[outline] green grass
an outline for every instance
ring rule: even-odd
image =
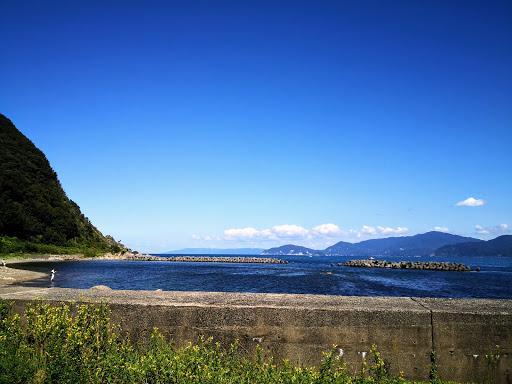
[[[123,249],[114,244],[109,247],[103,245],[100,247],[93,244],[80,244],[70,241],[68,245],[61,245],[49,244],[24,240],[14,237],[4,236],[0,236],[0,258],[18,258],[29,257],[33,255],[38,255],[55,254],[59,255],[70,254],[80,254],[88,257],[92,257],[104,254],[110,251],[114,253],[120,252]]]
[[[155,330],[142,345],[133,345],[110,319],[110,311],[107,305],[77,305],[72,307],[68,305],[52,306],[41,303],[28,306],[23,316],[12,313],[8,303],[0,301],[0,383],[181,383],[192,384],[285,383],[294,384],[311,383],[396,384],[409,382],[401,377],[394,377],[388,374],[386,365],[377,349],[373,348],[368,359],[357,374],[349,373],[343,362],[333,351],[324,353],[322,364],[317,368],[296,367],[286,361],[276,364],[270,359],[263,358],[260,348],[251,357],[238,351],[237,343],[225,348],[209,339],[181,347],[176,347]],[[441,383],[436,376],[435,383]]]

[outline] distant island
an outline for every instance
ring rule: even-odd
[[[339,242],[323,250],[316,250],[301,246],[290,244],[265,250],[262,255],[276,256],[291,255],[316,256],[346,256],[359,257],[382,256],[459,256],[463,255],[498,256],[512,256],[512,235],[504,235],[488,241],[469,237],[465,237],[437,231],[431,231],[426,233],[408,236],[366,240],[357,243]]]
[[[306,247],[291,244],[287,244],[289,245],[285,245],[278,247],[272,248],[265,250],[260,254],[265,255],[287,255],[308,256],[320,256],[325,255],[323,251],[311,249]]]
[[[467,255],[490,256],[512,256],[512,235],[503,235],[494,239],[481,242],[469,242],[443,246],[435,251],[435,256],[460,256]]]

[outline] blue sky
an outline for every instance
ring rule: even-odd
[[[320,247],[342,240],[355,241],[379,236],[412,234],[438,228],[456,233],[487,238],[511,232],[512,220],[512,104],[512,3],[508,1],[300,1],[286,2],[264,1],[72,1],[5,1],[0,1],[0,81],[0,110],[45,152],[68,194],[99,229],[143,251],[160,251],[184,247],[272,246],[291,242]],[[472,197],[464,206],[456,204]]]

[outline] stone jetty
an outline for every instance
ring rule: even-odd
[[[422,270],[445,271],[467,272],[472,270],[468,266],[459,263],[445,262],[417,262],[407,261],[393,262],[381,260],[352,260],[342,263],[338,263],[339,266],[357,267],[366,268],[378,268],[401,269],[415,269]]]
[[[247,257],[229,257],[195,256],[171,256],[167,257],[147,255],[137,255],[131,254],[124,258],[128,260],[145,261],[161,261],[184,262],[201,262],[224,263],[235,263],[280,264],[286,264],[289,263],[285,260],[271,258]]]

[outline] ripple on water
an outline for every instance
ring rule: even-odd
[[[394,270],[339,267],[335,263],[345,261],[347,258],[327,257],[314,258],[288,257],[289,264],[281,265],[254,265],[203,263],[146,262],[97,260],[74,262],[62,262],[27,264],[19,267],[48,273],[54,267],[57,271],[54,287],[79,288],[88,288],[95,285],[107,285],[115,289],[148,289],[207,291],[295,293],[304,293],[367,296],[371,295],[390,296],[512,298],[512,258],[458,258],[454,261],[469,265],[482,267],[482,272],[461,273],[457,272],[442,272],[411,270]],[[48,286],[48,280],[30,282],[35,286]]]
[[[429,291],[442,289],[448,284],[444,281],[440,280],[435,280],[428,278],[419,278],[412,281],[409,279],[403,279],[384,276],[376,275],[364,275],[359,278],[364,280],[387,287],[395,287],[418,290],[425,291]]]

